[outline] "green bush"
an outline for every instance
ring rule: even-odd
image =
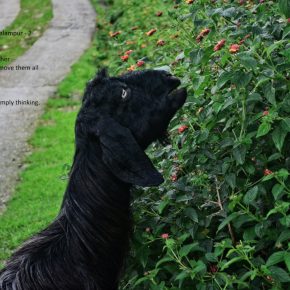
[[[287,11],[287,4],[270,1],[193,1],[176,1],[178,5],[172,9],[172,1],[164,1],[170,20],[168,30],[161,32],[166,37],[178,32],[179,36],[175,41],[158,48],[148,45],[145,59],[144,52],[137,51],[134,59],[129,57],[128,62],[133,71],[136,59],[144,59],[149,67],[163,66],[181,77],[189,92],[188,102],[173,121],[170,129],[172,144],[165,147],[156,144],[150,148],[150,154],[158,168],[162,170],[167,182],[155,189],[136,190],[133,204],[135,227],[132,255],[128,262],[127,275],[123,282],[123,289],[184,289],[290,289],[290,253],[289,249],[290,221],[289,207],[290,183],[289,173],[290,165],[290,116],[289,69],[290,47],[289,43],[290,29]],[[122,34],[111,40],[111,44],[122,48],[129,34]],[[119,65],[116,71],[125,70],[129,65],[116,60]],[[139,43],[146,41],[143,30],[139,35]],[[114,26],[115,30],[123,27],[121,23]]]

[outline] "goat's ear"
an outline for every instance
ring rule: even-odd
[[[98,136],[101,145],[102,153],[102,158],[104,162],[109,168],[115,176],[124,182],[141,186],[156,186],[160,184],[164,181],[162,176],[155,168],[147,156],[137,143],[130,130],[122,126],[111,118],[106,118],[100,121],[99,121],[93,133]]]
[[[108,72],[106,68],[103,68],[99,70],[96,76],[99,80],[100,79],[108,78],[109,76]]]
[[[96,75],[89,83],[90,85],[94,87],[95,86],[103,82],[104,80],[105,79],[109,77],[109,76],[108,72],[106,68],[103,68],[99,70]]]

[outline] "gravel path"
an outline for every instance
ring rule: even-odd
[[[62,80],[69,71],[72,64],[77,61],[84,51],[90,44],[95,27],[96,16],[89,0],[52,0],[53,6],[54,17],[49,27],[43,35],[33,46],[28,52],[11,64],[14,68],[14,71],[0,71],[0,211],[4,208],[16,182],[19,171],[21,170],[23,158],[28,151],[27,139],[30,137],[34,130],[36,121],[43,110],[44,105],[49,97],[55,92],[57,84]],[[31,105],[16,105],[16,101],[37,101],[41,104],[39,106]],[[16,65],[24,67],[30,67],[30,70],[16,70]],[[34,66],[38,66],[36,70],[32,70]],[[7,102],[7,106],[2,102]]]
[[[1,31],[6,27],[11,24],[16,17],[20,10],[20,0],[0,0],[0,31]]]

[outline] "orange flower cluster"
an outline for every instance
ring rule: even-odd
[[[169,238],[169,234],[167,233],[163,233],[161,236],[162,239],[168,239]]]
[[[265,169],[264,172],[264,176],[265,176],[269,175],[273,173],[271,170],[267,169]]]
[[[158,40],[156,44],[158,45],[156,46],[164,46],[165,45],[165,41],[161,39],[159,40]]]
[[[240,48],[240,45],[236,44],[232,44],[229,49],[229,52],[233,54],[238,52]]]
[[[123,62],[127,61],[129,59],[129,55],[124,55],[120,57]]]
[[[204,37],[209,34],[210,30],[209,28],[206,28],[202,30],[197,37],[196,40],[198,43],[201,42]]]
[[[251,36],[250,34],[247,34],[243,39],[239,41],[239,45],[242,45],[245,41],[245,40]]]
[[[134,50],[129,50],[125,52],[125,55],[130,55],[133,51]]]
[[[157,30],[155,27],[154,29],[152,29],[147,32],[146,33],[147,36],[150,36],[154,34]]]
[[[140,60],[138,61],[137,62],[137,66],[140,67],[144,65],[146,63],[144,61]]]
[[[263,116],[265,116],[269,115],[269,111],[268,110],[264,110],[266,111],[263,111]]]
[[[122,33],[120,31],[112,32],[112,31],[109,33],[110,37],[116,37],[118,35]]]
[[[220,40],[214,47],[214,51],[217,51],[221,49],[225,44],[226,40],[224,39]]]
[[[131,65],[129,68],[126,69],[129,71],[133,71],[137,68],[136,67],[135,65]]]
[[[188,129],[188,126],[187,125],[183,125],[178,128],[178,132],[181,133]]]

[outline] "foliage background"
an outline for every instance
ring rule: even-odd
[[[158,168],[165,175],[166,182],[157,188],[135,189],[132,204],[135,223],[131,254],[128,260],[121,289],[171,290],[184,289],[289,289],[290,277],[289,224],[290,166],[289,145],[290,119],[289,68],[290,48],[289,1],[211,1],[131,0],[100,1],[93,0],[98,13],[96,38],[93,45],[73,68],[71,73],[60,85],[57,96],[49,101],[45,114],[31,143],[36,151],[27,159],[27,168],[22,175],[22,180],[6,212],[0,221],[0,246],[3,251],[2,260],[21,242],[49,222],[58,210],[65,183],[62,178],[70,162],[68,156],[72,156],[73,132],[73,123],[85,83],[93,76],[96,67],[108,66],[112,75],[145,68],[165,69],[180,77],[184,86],[188,88],[188,102],[172,121],[169,130],[171,143],[164,147],[156,143],[149,148],[148,153]],[[214,50],[215,46],[224,38],[225,43]],[[43,207],[43,197],[48,201]],[[46,178],[46,183],[38,178]]]

